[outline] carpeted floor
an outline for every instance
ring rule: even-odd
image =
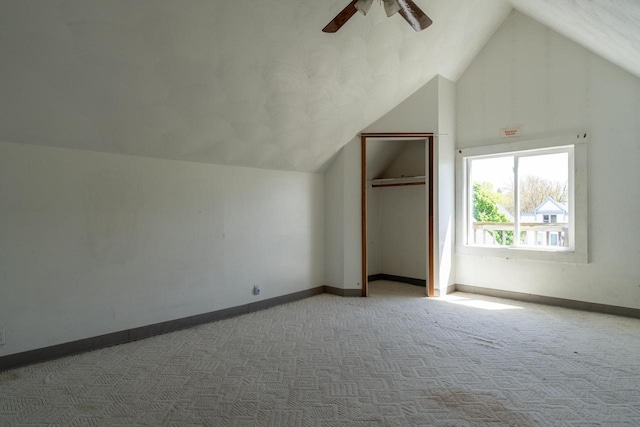
[[[325,294],[248,315],[64,359],[0,373],[0,425],[163,425],[260,426],[461,426],[640,425],[640,320],[564,309],[458,293],[443,299],[425,299],[421,287],[387,282],[373,282],[370,298],[344,298]]]

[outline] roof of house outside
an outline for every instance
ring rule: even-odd
[[[535,214],[556,214],[560,213],[564,214],[568,213],[568,207],[564,204],[558,202],[554,199],[552,197],[548,196],[545,200],[536,207],[534,211]]]

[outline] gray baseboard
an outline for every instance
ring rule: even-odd
[[[403,276],[399,276],[386,274],[380,273],[382,274],[377,274],[368,276],[368,281],[371,282],[379,280],[384,280],[410,284],[423,287],[426,287],[427,283],[426,279],[417,279]]]
[[[473,286],[456,284],[455,288],[457,291],[502,298],[561,307],[578,310],[623,316],[627,317],[640,318],[640,309],[631,308],[579,301],[531,294]]]
[[[383,274],[372,274],[374,275],[369,275],[367,278],[368,282],[372,282],[380,280],[385,280]]]
[[[361,297],[361,289],[345,289],[328,286],[320,286],[314,288],[256,302],[207,313],[126,330],[38,349],[0,357],[0,371],[6,370],[42,362],[88,351],[95,350],[146,338],[257,311],[306,298],[323,293],[327,293],[347,297]],[[640,309],[629,308],[577,301],[487,288],[457,284],[448,286],[447,294],[457,291],[543,304],[564,307],[573,309],[640,318]],[[388,275],[374,275],[383,277],[372,280],[389,280],[425,286],[426,281],[420,285],[420,279],[414,279]]]
[[[33,350],[0,357],[0,371],[6,370],[51,360],[79,353],[95,350],[146,338],[195,326],[245,314],[310,297],[325,292],[325,286],[318,287],[260,301],[216,311],[121,331]]]
[[[346,289],[329,286],[324,286],[324,292],[327,293],[344,297],[362,297],[362,289]]]

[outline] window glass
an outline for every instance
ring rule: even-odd
[[[518,160],[518,179],[519,211],[521,238],[519,244],[525,246],[569,246],[569,165],[569,154],[565,152],[551,154],[535,155],[521,155]],[[541,223],[550,224],[541,228]]]
[[[497,157],[472,159],[469,161],[470,171],[470,180],[472,191],[471,197],[470,232],[469,244],[480,245],[491,245],[509,246],[513,245],[515,226],[513,215],[514,198],[513,189],[514,182],[513,178],[514,156]]]
[[[569,208],[572,191],[569,178],[570,148],[549,150],[545,149],[499,155],[473,157],[467,158],[468,190],[468,245],[497,247],[524,247],[532,249],[568,249],[571,245],[571,219]]]

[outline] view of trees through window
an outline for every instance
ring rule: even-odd
[[[471,199],[470,225],[472,244],[509,246],[515,245],[569,246],[569,226],[569,152],[547,154],[520,154],[469,159],[470,182],[473,193]],[[517,227],[520,231],[518,242],[513,241]],[[519,210],[516,206],[516,193],[519,205]],[[517,181],[519,188],[514,188]]]

